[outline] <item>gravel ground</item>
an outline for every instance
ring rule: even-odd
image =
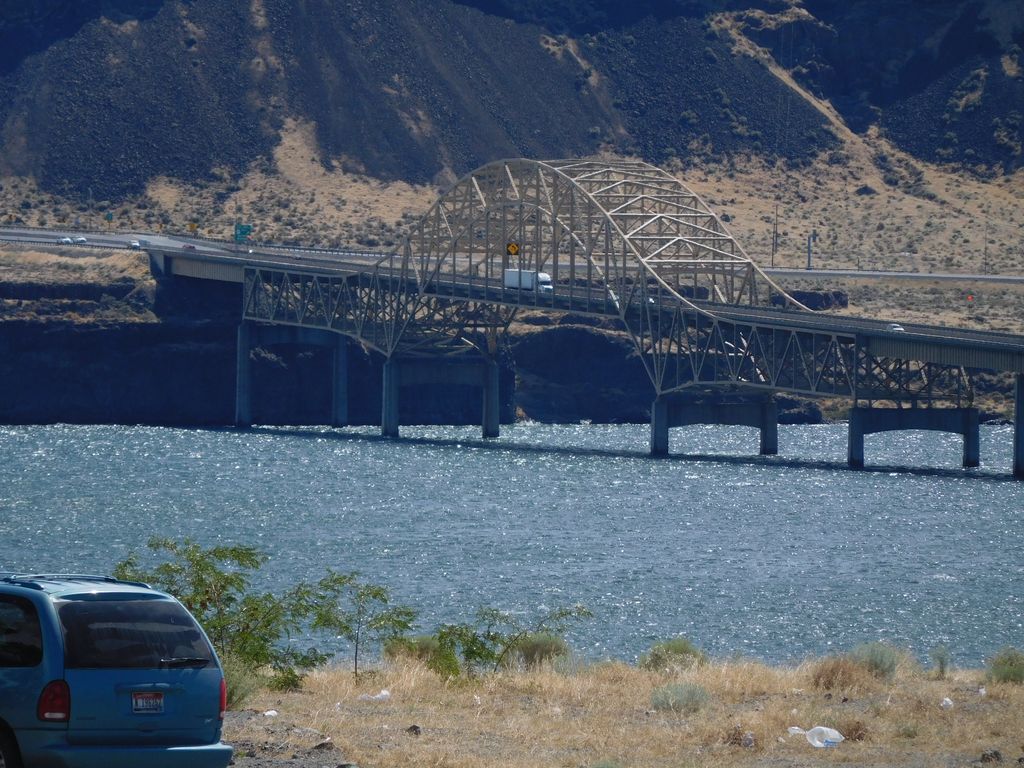
[[[268,716],[256,709],[226,713],[223,741],[234,746],[235,754],[231,765],[240,768],[360,768],[357,764],[346,759],[342,751],[325,735],[313,729],[295,725],[280,716]],[[855,761],[842,761],[843,768],[985,768],[989,763],[1024,764],[1024,757],[1007,759],[995,752],[985,752],[972,761],[947,755],[932,756],[919,754],[911,748],[898,751],[880,749],[874,754]],[[824,750],[825,755],[811,750],[804,757],[751,755],[747,764],[753,768],[812,768],[836,761]],[[373,768],[370,764],[361,768]]]
[[[234,747],[234,758],[231,765],[241,768],[335,768],[357,768],[355,763],[349,762],[329,738],[313,729],[296,726],[277,717],[270,717],[253,710],[226,712],[223,740]]]

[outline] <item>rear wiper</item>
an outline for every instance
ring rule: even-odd
[[[182,668],[184,667],[197,668],[206,667],[209,663],[209,659],[198,657],[173,657],[160,660],[161,666],[172,668]]]

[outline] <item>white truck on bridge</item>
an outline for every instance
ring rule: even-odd
[[[539,293],[549,293],[553,291],[551,276],[547,273],[533,270],[511,269],[504,269],[504,288],[509,289],[515,289],[523,291],[535,291]]]

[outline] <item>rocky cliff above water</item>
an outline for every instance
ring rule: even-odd
[[[116,423],[182,426],[229,426],[234,421],[238,286],[179,278],[166,283],[127,291],[124,278],[107,285],[94,282],[67,284],[68,296],[53,282],[42,296],[35,281],[0,282],[0,423]],[[501,378],[501,419],[505,424],[520,418],[546,422],[646,423],[654,391],[631,342],[612,322],[568,315],[557,320],[545,315],[525,317],[509,337]],[[276,346],[256,349],[252,354],[253,414],[256,424],[323,424],[330,421],[331,351],[314,347]],[[481,393],[476,387],[439,385],[403,389],[399,420],[404,424],[477,424],[481,413]],[[352,343],[349,347],[350,422],[355,425],[380,424],[382,360]],[[821,421],[817,408],[783,398],[784,421]]]

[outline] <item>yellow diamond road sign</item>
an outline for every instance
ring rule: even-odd
[[[514,241],[507,242],[506,251],[508,255],[513,256],[518,255],[520,248],[519,244]]]

